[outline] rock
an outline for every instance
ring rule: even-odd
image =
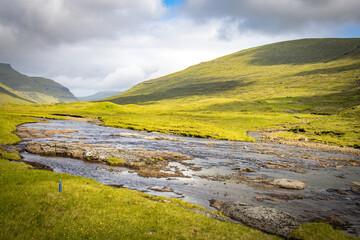
[[[171,188],[164,187],[162,188],[158,188],[154,187],[149,189],[160,192],[172,192],[175,191]]]
[[[291,189],[300,190],[305,188],[306,186],[306,184],[300,181],[291,179],[275,179],[270,182],[270,184],[272,184],[278,186],[282,188]]]
[[[354,186],[350,186],[350,190],[355,193],[359,193],[360,191],[360,187]]]
[[[243,172],[255,172],[253,169],[249,168],[244,168],[240,170]]]
[[[34,143],[27,145],[25,149],[29,152],[49,156],[57,156],[70,157],[90,161],[99,161],[109,165],[109,158],[123,159],[125,161],[124,166],[128,167],[137,168],[144,166],[165,166],[168,162],[173,161],[189,160],[191,157],[178,153],[168,152],[147,151],[143,149],[131,150],[121,150],[104,145],[93,145],[78,143],[52,142],[50,143]]]
[[[335,189],[335,191],[339,194],[345,195],[349,195],[352,194],[348,192],[340,189]]]
[[[301,223],[298,219],[285,212],[280,211],[273,208],[261,206],[254,206],[248,205],[244,203],[230,201],[216,200],[212,199],[214,200],[210,200],[210,205],[216,208],[224,214],[234,220],[239,221],[245,225],[273,234],[279,235],[284,237],[288,236],[290,232],[298,228]]]
[[[360,187],[360,182],[352,182],[352,184]]]

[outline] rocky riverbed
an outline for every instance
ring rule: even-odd
[[[181,198],[212,210],[217,209],[235,220],[268,232],[272,225],[285,221],[288,227],[279,227],[285,230],[273,233],[284,236],[300,222],[313,221],[325,221],[343,229],[349,233],[360,236],[360,199],[359,186],[360,172],[358,168],[360,161],[356,154],[349,155],[339,152],[318,150],[272,143],[252,143],[190,138],[98,126],[84,122],[57,120],[45,122],[21,125],[16,132],[23,141],[19,146],[25,150],[22,154],[25,160],[50,167],[53,171],[93,178],[105,184],[120,186],[142,191],[161,196]],[[268,224],[255,226],[250,222],[258,222],[255,212],[268,215],[273,212],[277,216],[288,216],[292,222],[288,223],[282,218],[274,217]]]

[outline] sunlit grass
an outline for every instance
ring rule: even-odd
[[[29,170],[27,165],[0,159],[0,224],[1,228],[0,239],[279,239],[278,237],[269,235],[237,224],[221,222],[185,209],[181,206],[198,208],[200,207],[178,200],[153,197],[145,198],[146,194],[126,189],[116,189],[103,185],[92,180],[64,174],[58,174],[46,171]],[[63,192],[58,192],[58,180],[62,180]]]

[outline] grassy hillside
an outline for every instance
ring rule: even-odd
[[[215,103],[204,103],[204,109],[215,110],[249,110],[248,106],[256,105],[260,110],[281,111],[295,109],[302,112],[311,112],[333,114],[360,103],[360,39],[306,39],[277,43],[242,51],[220,58],[193,66],[185,70],[163,77],[141,83],[125,93],[106,99],[118,104],[144,104],[155,101],[182,99],[178,102],[216,98]],[[260,106],[265,104],[269,105],[264,109]],[[278,107],[279,102],[282,106]]]
[[[179,72],[141,83],[126,92],[105,100],[121,105],[135,104],[141,107],[141,111],[133,111],[140,115],[125,121],[128,125],[132,124],[151,129],[158,122],[162,123],[165,116],[168,129],[180,129],[200,135],[213,137],[220,136],[231,139],[250,140],[246,135],[246,131],[267,128],[285,128],[291,130],[286,133],[277,133],[278,137],[297,139],[305,138],[309,140],[339,145],[360,147],[360,129],[358,105],[360,105],[360,37],[349,39],[304,39],[277,43],[249,49],[196,65]],[[344,118],[342,112],[354,112],[351,118]],[[301,125],[302,131],[284,123]],[[344,123],[350,123],[345,128]],[[143,117],[151,119],[146,121]]]
[[[20,73],[16,71],[8,64],[0,64],[0,82],[7,87],[7,94],[2,89],[2,96],[0,99],[3,102],[20,102],[18,101],[14,101],[14,98],[22,99],[26,101],[32,102],[47,103],[70,102],[77,101],[73,94],[66,88],[52,80],[44,78],[38,77],[29,77]]]
[[[7,87],[1,83],[0,84],[0,102],[5,102],[22,103],[29,103],[32,101],[23,98],[13,93],[12,90]]]

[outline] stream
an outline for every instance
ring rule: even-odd
[[[54,172],[70,174],[94,179],[104,184],[121,186],[127,188],[142,191],[152,195],[179,198],[204,207],[211,210],[216,210],[209,206],[209,199],[218,199],[232,201],[240,201],[251,205],[272,207],[289,213],[294,216],[307,221],[318,219],[339,219],[348,223],[345,231],[356,236],[360,236],[360,193],[355,189],[360,187],[356,185],[360,180],[360,173],[358,164],[350,164],[360,160],[358,156],[293,146],[259,142],[253,143],[184,137],[99,126],[84,122],[64,120],[50,120],[46,122],[25,124],[21,127],[42,130],[73,130],[77,131],[64,134],[57,134],[52,137],[43,137],[31,139],[22,142],[18,145],[23,148],[28,144],[34,142],[49,142],[56,141],[70,143],[78,143],[102,145],[109,145],[115,148],[126,150],[143,149],[151,151],[160,151],[181,153],[194,158],[183,162],[169,162],[169,169],[178,169],[188,177],[154,178],[139,177],[135,171],[122,167],[117,167],[70,158],[58,157],[47,157],[29,153],[25,151],[21,153],[25,161],[41,163],[52,168]],[[298,180],[307,184],[304,190],[294,190],[268,186],[254,181],[243,181],[248,178],[252,180],[263,179],[277,179],[284,178]],[[173,189],[173,192],[160,192],[152,189],[165,187]]]

